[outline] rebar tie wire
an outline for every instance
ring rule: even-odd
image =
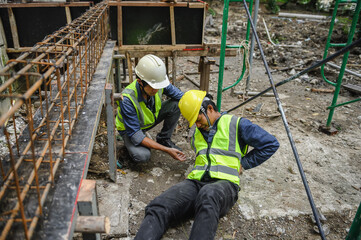
[[[243,2],[251,27],[259,48],[265,68],[276,100],[278,107],[279,111],[280,111],[285,128],[292,148],[302,179],[312,210],[314,216],[320,233],[322,239],[326,239],[320,221],[319,217],[318,212],[314,203],[312,195],[306,179],[306,178],[295,144],[291,134],[283,108],[277,91],[271,74],[264,54],[260,41],[254,26],[252,18],[247,5],[246,0],[243,0]]]

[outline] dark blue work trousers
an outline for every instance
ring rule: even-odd
[[[164,121],[161,131],[157,134],[156,139],[170,139],[176,126],[180,116],[180,111],[178,107],[178,101],[170,99],[166,101],[162,102],[162,105],[154,126],[146,130],[147,131],[154,127],[163,121]],[[143,145],[135,145],[125,133],[122,137],[124,139],[124,143],[131,157],[135,162],[140,163],[148,162],[151,157],[151,150]]]
[[[214,239],[220,217],[225,216],[238,199],[239,186],[226,180],[217,180],[205,182],[187,179],[173,186],[150,202],[145,209],[145,217],[135,238],[137,240],[151,240],[160,239],[171,223],[175,224],[194,216],[194,222],[191,231],[189,239],[201,240],[202,239],[209,240]]]

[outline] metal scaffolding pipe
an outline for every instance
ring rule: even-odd
[[[311,206],[312,210],[314,216],[322,239],[326,239],[324,233],[314,201],[309,187],[306,178],[295,144],[289,128],[285,114],[281,103],[279,97],[278,93],[267,63],[261,44],[254,26],[252,21],[250,21],[252,30],[257,42],[262,58],[272,89],[275,96],[275,99],[277,103],[284,125],[286,131],[295,157],[296,161],[302,180],[304,186],[306,191],[307,196]],[[245,0],[243,0],[244,5],[249,21],[251,18],[251,16]]]

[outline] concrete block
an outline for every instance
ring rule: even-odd
[[[115,235],[118,237],[127,237],[129,230],[129,210],[128,210],[130,198],[129,197],[130,182],[131,182],[130,178],[118,178],[116,183],[108,181],[102,180],[97,182],[97,195],[98,201],[99,215],[109,217],[110,221],[110,235]]]

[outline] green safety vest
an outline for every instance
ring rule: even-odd
[[[193,136],[191,144],[194,151],[195,151],[196,155],[195,165],[192,171],[188,176],[189,179],[201,180],[206,171],[208,170],[211,178],[228,180],[238,185],[239,185],[239,172],[241,167],[240,160],[247,153],[248,145],[241,149],[238,140],[238,126],[240,118],[230,115],[225,114],[220,117],[217,124],[217,130],[209,147],[201,132],[197,128]],[[207,158],[207,151],[209,152]]]
[[[159,112],[161,108],[161,101],[163,89],[159,90],[155,97],[155,114],[146,106],[145,102],[138,102],[138,92],[136,86],[137,81],[134,81],[125,88],[122,92],[123,97],[129,98],[132,102],[136,110],[139,122],[141,129],[147,129],[153,126],[158,116]],[[121,130],[121,131],[125,130],[122,114],[121,116],[121,110],[118,102],[117,101],[118,106],[117,111],[116,122],[116,126],[117,130]]]

